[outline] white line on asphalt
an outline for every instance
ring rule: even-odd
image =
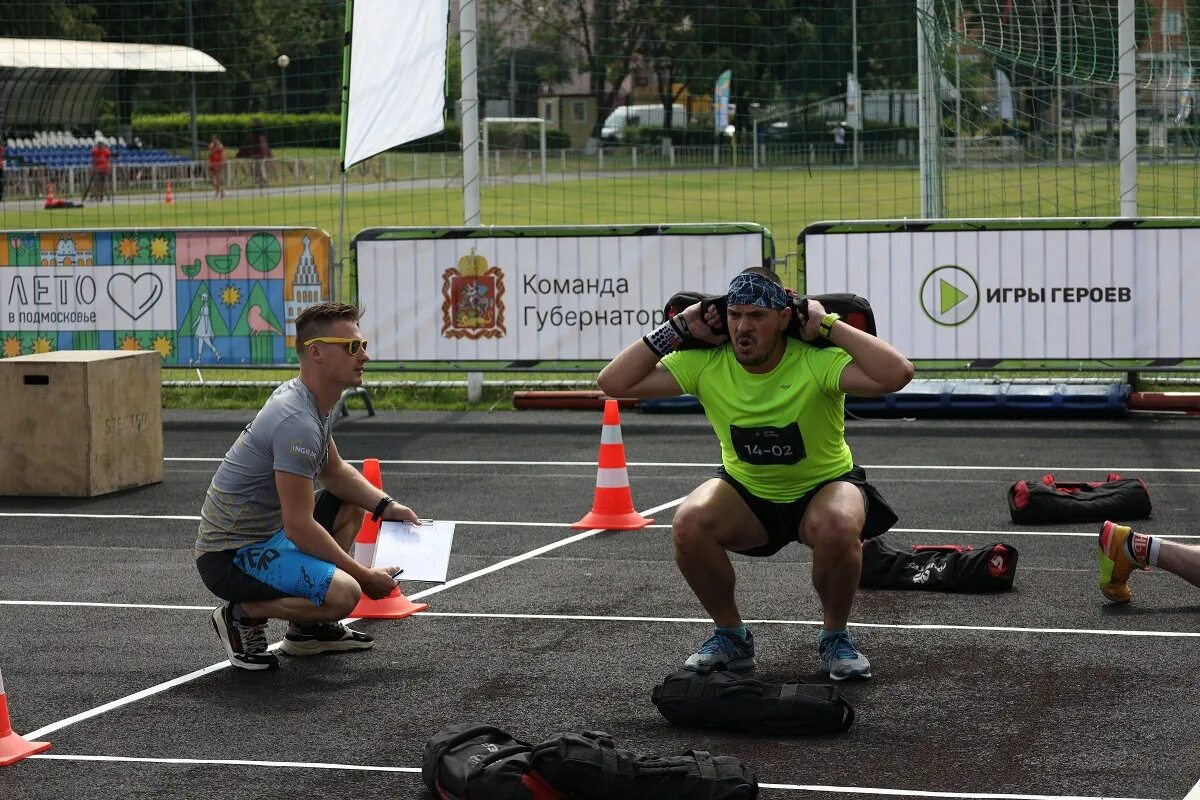
[[[1098,534],[1095,526],[1089,531],[986,529],[900,528],[891,528],[892,533],[931,535],[952,535],[994,537],[1016,536],[1093,538]],[[87,519],[118,519],[198,521],[200,516],[117,514],[95,514],[44,512],[0,512],[0,517],[57,518],[64,517]],[[442,520],[457,525],[550,528],[570,527],[571,522],[543,522],[484,520]],[[1174,540],[1200,539],[1200,535],[1173,535],[1161,537]],[[649,529],[670,529],[670,524],[653,524],[645,527]],[[11,546],[28,546],[19,544]]]
[[[243,766],[277,768],[334,770],[420,774],[421,768],[314,762],[263,761],[257,760],[164,758],[57,754],[32,755],[32,759],[45,760],[194,765]],[[1153,800],[1149,798],[1128,798],[1070,795],[971,792],[956,792],[848,786],[759,783],[759,788],[768,789],[860,795],[949,798],[964,800]]]
[[[853,795],[876,795],[912,797],[960,798],[964,800],[1150,800],[1146,798],[1122,798],[1105,795],[1098,796],[1060,795],[975,792],[954,792],[850,786],[807,785],[759,783],[759,787],[766,789],[795,790],[811,792],[823,792]]]
[[[1057,634],[1181,638],[1200,638],[1200,632],[1059,628],[945,624],[931,623],[881,623],[849,622],[850,627],[881,629],[917,630],[976,631],[1029,634]],[[524,619],[593,621],[669,623],[695,623],[712,624],[711,618],[688,618],[621,616],[609,616],[467,612],[426,612],[422,615],[435,616],[474,618]],[[767,625],[790,625],[819,627],[823,621],[817,620],[745,619],[744,624]]]
[[[132,519],[165,520],[197,521],[201,518],[197,515],[163,515],[79,513],[69,513],[57,512],[0,512],[0,517],[57,518],[102,519]]]
[[[1034,466],[1028,465],[1006,466],[971,465],[877,465],[863,464],[864,468],[870,470],[925,470],[948,471],[999,471],[1044,473],[1049,472],[1086,472],[1166,473],[1191,474],[1200,473],[1200,468],[1162,468],[1135,466]],[[429,460],[407,459],[380,459],[381,465],[444,465],[467,466],[475,465],[514,466],[565,466],[596,467],[596,461],[528,461],[506,460]],[[680,462],[650,462],[628,461],[627,467],[691,467],[707,469],[715,469],[720,464],[714,463]],[[164,462],[176,462],[220,463],[224,457],[165,457]],[[346,460],[350,463],[361,464],[361,461]]]
[[[1200,638],[1200,632],[1178,631],[1063,628],[975,625],[934,623],[895,623],[851,622],[852,627],[879,629],[969,631],[1026,634],[1051,634],[1175,638]],[[711,624],[711,618],[606,615],[423,611],[419,617],[472,618],[477,619],[656,623]],[[212,606],[85,602],[0,600],[0,606],[85,607],[139,610],[212,611]],[[823,623],[819,620],[763,619],[745,619],[745,624],[819,627]],[[431,591],[410,595],[408,599],[417,599],[430,595]],[[484,572],[471,574],[476,578]]]
[[[261,767],[296,768],[401,773],[420,773],[422,768],[410,767],[396,767],[331,763],[246,760],[236,759],[209,759],[129,757],[119,756],[55,754],[43,754],[31,757],[46,760],[145,763],[193,765],[246,766]]]

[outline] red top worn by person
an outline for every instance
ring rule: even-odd
[[[104,141],[100,141],[92,148],[92,162],[93,170],[98,174],[106,175],[111,173],[111,152],[107,145]]]

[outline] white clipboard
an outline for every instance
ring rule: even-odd
[[[397,566],[404,571],[398,575],[399,581],[423,581],[441,583],[447,582],[449,558],[452,546],[454,522],[424,521],[420,526],[405,522],[383,521],[380,530],[374,551],[374,566],[381,567]]]

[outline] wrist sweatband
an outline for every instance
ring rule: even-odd
[[[656,354],[661,358],[674,350],[683,342],[683,338],[678,328],[673,322],[674,318],[670,318],[642,338],[643,342]]]
[[[391,497],[384,495],[377,505],[371,516],[371,521],[379,521],[388,507],[393,501]]]
[[[819,333],[822,337],[829,338],[831,327],[842,318],[836,313],[828,313],[823,318],[819,326]]]

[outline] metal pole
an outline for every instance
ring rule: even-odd
[[[939,114],[935,65],[926,44],[925,27],[933,24],[933,0],[918,0],[917,34],[919,123],[919,155],[921,194],[921,217],[926,218],[937,218],[942,216],[942,204],[938,156]]]
[[[191,142],[191,157],[193,161],[200,161],[199,151],[197,121],[197,105],[195,79],[195,72],[189,72],[189,134]],[[192,0],[186,1],[187,44],[188,48],[194,48],[194,32],[192,8]]]
[[[856,123],[852,130],[853,167],[858,169],[859,163],[859,129],[864,121],[863,96],[861,84],[858,78],[857,14],[857,0],[852,0],[852,72],[854,76],[856,92],[857,116]]]
[[[962,94],[961,69],[961,47],[956,41],[954,54],[955,62],[955,125],[956,141],[955,146],[956,166],[962,168],[965,152],[965,146],[962,136],[962,116],[961,112]],[[960,1],[956,1],[956,11],[955,20],[963,19]]]
[[[546,122],[544,118],[540,120],[539,142],[540,152],[540,171],[541,183],[545,184],[547,179],[546,148]]]
[[[481,225],[481,215],[479,147],[479,127],[477,51],[476,0],[463,0],[460,11],[462,94],[462,122],[464,223],[469,226]]]
[[[509,86],[509,93],[510,103],[508,115],[513,117],[518,116],[516,107],[517,95],[517,86],[515,70],[515,43],[510,41]]]
[[[1062,19],[1062,0],[1056,0],[1055,23],[1055,56],[1058,63],[1055,71],[1056,79],[1056,117],[1057,161],[1061,162],[1063,158],[1063,97],[1062,74],[1062,45],[1061,41]]]
[[[759,166],[759,151],[758,124],[757,111],[752,118],[752,133],[754,145],[752,167],[752,169],[757,170]]]
[[[1120,185],[1120,215],[1126,217],[1137,217],[1138,174],[1136,131],[1136,60],[1134,21],[1135,0],[1118,0],[1119,96],[1118,100]]]

